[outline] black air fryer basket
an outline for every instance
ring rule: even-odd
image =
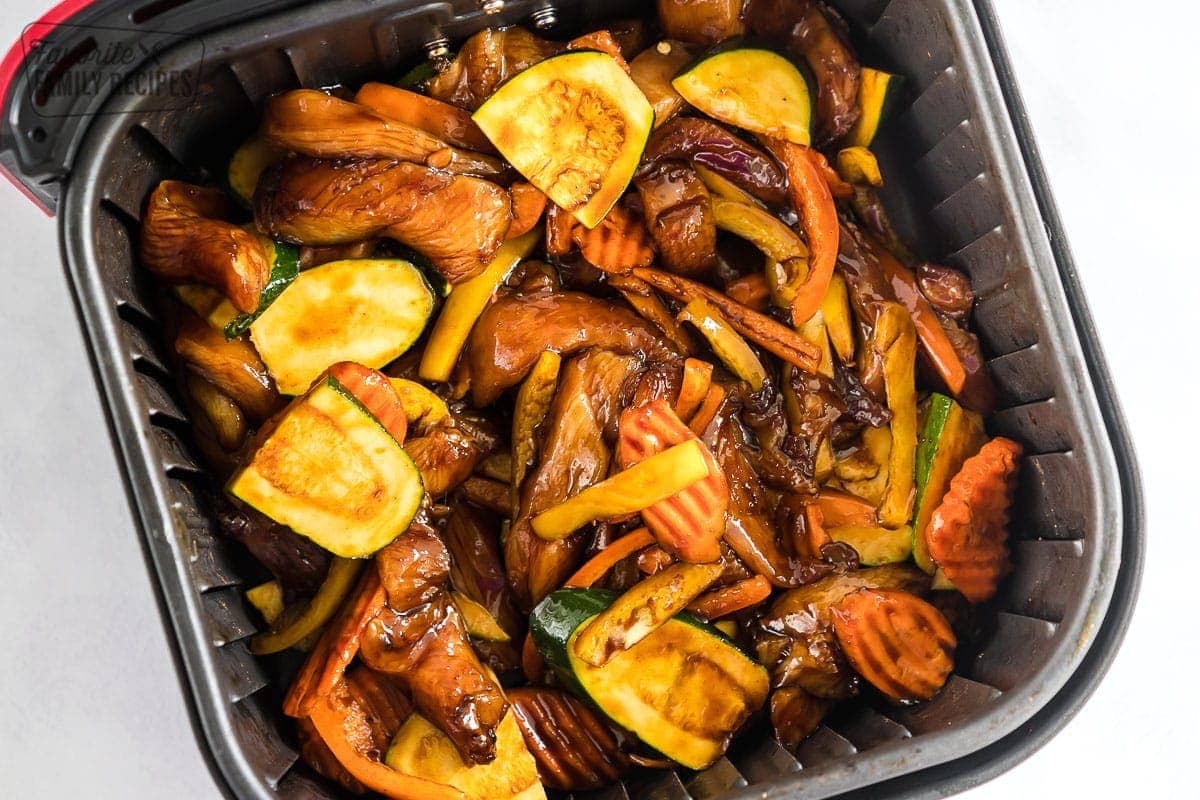
[[[1143,553],[1141,496],[1134,456],[987,0],[839,0],[865,62],[904,75],[904,101],[884,126],[877,148],[889,181],[887,203],[898,223],[927,257],[968,271],[980,296],[975,320],[1003,401],[990,429],[1021,441],[1027,449],[1013,530],[1015,569],[999,599],[996,625],[933,701],[912,707],[873,706],[864,700],[840,709],[792,757],[763,732],[739,738],[726,758],[702,773],[644,772],[625,784],[587,795],[594,798],[937,798],[987,779],[1026,757],[1063,726],[1090,694],[1116,652],[1133,607]],[[454,44],[482,27],[528,23],[557,38],[579,31],[586,23],[640,11],[644,4],[595,0],[446,1],[332,0],[288,8],[293,3],[163,0],[144,3],[67,0],[30,28],[0,65],[4,115],[0,136],[0,168],[39,205],[59,217],[64,260],[163,608],[174,637],[198,732],[220,786],[238,798],[333,798],[340,793],[298,761],[292,727],[280,712],[281,688],[246,646],[256,627],[244,607],[239,557],[196,502],[207,482],[188,441],[188,427],[167,372],[154,302],[133,257],[141,208],[153,185],[167,177],[203,182],[220,173],[236,145],[256,127],[264,99],[277,91],[394,77],[440,45]]]

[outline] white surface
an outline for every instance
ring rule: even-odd
[[[1194,779],[1184,782],[1196,755],[1198,713],[1196,595],[1197,548],[1195,434],[1197,335],[1188,328],[1200,304],[1196,256],[1198,172],[1195,37],[1200,14],[1182,0],[1139,5],[1113,0],[998,0],[1003,26],[1036,133],[1140,455],[1149,512],[1150,552],[1139,608],[1128,639],[1109,676],[1083,712],[1045,749],[1003,777],[962,796],[974,800],[1051,797],[1067,789],[1076,797],[1195,798]],[[13,190],[0,183],[0,234],[7,260],[5,288],[0,294],[0,361],[10,372],[0,400],[0,746],[0,798],[204,798],[217,793],[195,744],[59,261],[55,226]],[[9,43],[47,4],[46,0],[8,0],[0,13],[0,42]]]

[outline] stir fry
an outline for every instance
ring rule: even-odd
[[[643,767],[707,769],[747,730],[769,728],[785,748],[797,748],[839,701],[859,694],[878,704],[923,702],[947,682],[971,606],[991,600],[1009,569],[1008,524],[1022,446],[985,430],[994,394],[970,319],[975,296],[965,273],[919,259],[891,225],[878,191],[886,179],[871,148],[899,78],[858,64],[841,18],[810,0],[659,0],[657,19],[622,21],[558,42],[516,28],[475,33],[451,60],[423,65],[396,83],[285,92],[268,100],[260,128],[233,156],[223,188],[165,180],[150,195],[142,221],[140,261],[163,282],[175,311],[171,335],[197,444],[223,488],[211,499],[218,522],[272,577],[245,592],[265,624],[249,645],[255,654],[303,653],[283,702],[308,765],[349,790],[405,800],[530,798],[603,786]]]

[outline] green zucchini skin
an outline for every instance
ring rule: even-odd
[[[274,242],[274,261],[267,283],[260,296],[258,306],[253,313],[241,313],[225,326],[224,333],[227,339],[235,338],[247,330],[252,324],[299,274],[299,248],[291,244]]]

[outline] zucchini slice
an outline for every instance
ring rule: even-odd
[[[924,427],[918,442],[916,474],[916,495],[912,528],[914,561],[927,573],[934,574],[936,566],[929,554],[925,539],[925,532],[934,511],[942,501],[951,481],[966,459],[977,453],[987,440],[981,416],[964,408],[950,397],[934,392],[927,402]]]
[[[419,270],[406,261],[395,259],[352,259],[327,263],[301,273],[249,327],[250,337],[282,394],[300,395],[327,367],[341,361],[352,361],[376,369],[404,354],[422,333],[434,307],[434,295]]]
[[[894,529],[877,526],[846,525],[826,529],[832,541],[846,543],[855,549],[863,566],[874,566],[907,561],[912,553],[913,541],[912,531],[909,525]]]
[[[227,179],[232,193],[246,205],[252,205],[258,181],[263,171],[282,160],[286,156],[286,152],[272,145],[260,136],[256,135],[246,140],[234,153],[228,166]]]
[[[239,312],[220,291],[211,287],[197,284],[184,284],[174,287],[177,297],[216,329],[223,331],[227,338],[235,338],[245,331],[249,326],[279,295],[299,274],[299,249],[293,245],[259,237],[266,247],[272,248],[272,267],[267,284],[260,295],[258,306],[254,312],[248,314]]]
[[[343,559],[370,556],[406,530],[425,495],[419,471],[404,449],[341,383],[328,376],[280,414],[244,466],[231,479],[227,487],[230,494]]]
[[[890,106],[894,104],[901,80],[900,76],[870,68],[864,67],[861,71],[861,80],[859,96],[860,116],[846,136],[845,145],[868,147],[872,144],[878,132],[879,127]]]
[[[426,718],[416,713],[410,715],[393,739],[385,757],[386,764],[401,773],[453,786],[465,795],[468,800],[544,800],[546,795],[538,776],[536,763],[528,750],[514,713],[509,711],[497,727],[496,759],[486,765],[466,765],[452,741]]]
[[[628,649],[617,654],[602,667],[594,667],[575,655],[574,638],[615,599],[611,592],[589,589],[562,589],[551,594],[532,611],[530,630],[538,650],[568,688],[591,702],[612,721],[664,755],[689,768],[702,769],[721,757],[733,733],[764,703],[770,686],[766,669],[715,628],[683,612]]]
[[[519,73],[500,87],[472,116],[499,152],[530,182],[589,229],[595,227],[625,191],[637,167],[654,122],[654,109],[635,83],[609,54],[592,51],[572,51],[545,60]]]
[[[811,142],[812,102],[810,88],[801,71],[787,58],[769,49],[738,46],[723,49],[699,59],[680,73],[672,82],[672,86],[688,103],[716,120],[756,133],[785,139],[793,143],[808,146]]]

